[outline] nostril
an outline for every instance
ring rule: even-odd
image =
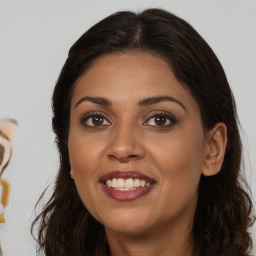
[[[115,136],[110,142],[107,148],[106,149],[106,153],[109,158],[114,160],[114,159],[118,160],[122,162],[126,162],[128,161],[142,158],[145,154],[145,150],[142,143],[140,143],[138,139],[134,140],[136,139],[130,140],[132,139],[126,138],[124,140],[124,136],[122,136],[123,139],[121,140],[121,136]]]
[[[137,155],[133,154],[134,155],[129,155],[128,158],[134,158],[139,157]]]
[[[109,157],[111,159],[118,159],[120,161],[124,162],[128,162],[130,160],[140,158],[140,155],[138,154],[124,154],[116,153],[114,154],[110,154]]]

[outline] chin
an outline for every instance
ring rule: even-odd
[[[141,210],[139,214],[136,210],[132,211],[125,212],[119,211],[115,211],[110,215],[104,215],[102,220],[101,218],[100,222],[104,225],[106,231],[110,230],[113,232],[125,234],[130,235],[142,235],[148,232],[154,225],[154,220],[149,218],[150,215],[141,212]]]
[[[114,223],[108,223],[108,225],[104,225],[106,232],[109,231],[121,234],[124,234],[128,236],[143,236],[149,232],[150,228],[147,223],[121,223],[118,222]]]

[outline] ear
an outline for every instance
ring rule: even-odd
[[[73,171],[71,169],[70,171],[70,176],[73,180],[74,178]]]
[[[207,142],[206,148],[206,152],[202,174],[206,176],[212,176],[218,173],[221,169],[224,159],[227,142],[227,128],[225,124],[223,123],[218,123],[210,130],[209,130],[206,136],[206,144]]]

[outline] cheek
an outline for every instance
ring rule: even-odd
[[[71,131],[70,133],[68,146],[69,150],[70,164],[75,176],[89,176],[96,172],[93,170],[97,169],[98,160],[99,158],[99,154],[100,156],[102,151],[101,144],[96,140],[91,140],[93,141],[88,140],[89,136],[85,136],[80,132],[79,134]]]
[[[84,204],[90,208],[90,207],[96,199],[95,196],[95,186],[94,184],[98,182],[97,171],[99,163],[100,145],[91,142],[84,138],[87,138],[83,134],[79,133],[79,136],[71,130],[69,138],[69,142],[68,145],[70,161],[71,169],[73,173],[73,177],[79,194]]]
[[[157,138],[152,144],[150,152],[152,158],[155,162],[155,165],[160,167],[163,171],[163,176],[173,175],[178,177],[186,175],[188,176],[192,176],[196,173],[201,173],[202,168],[203,164],[204,154],[204,143],[203,136],[200,132],[197,136],[196,130],[195,132],[184,132],[186,131],[175,134],[170,134],[170,138],[163,137],[161,138]]]
[[[175,205],[181,208],[197,199],[197,191],[203,165],[203,144],[202,137],[189,136],[188,134],[183,133],[183,136],[174,136],[169,140],[158,141],[151,152],[155,167],[156,165],[160,174],[161,172],[161,178],[159,182],[162,190],[162,194],[168,195],[167,203],[165,200],[163,207],[169,206],[172,207]]]
[[[97,182],[96,171],[98,162],[95,158],[95,153],[91,150],[87,149],[87,147],[82,146],[78,143],[70,143],[69,152],[70,150],[70,162],[73,175],[74,182],[80,198],[87,209],[93,216],[97,218],[97,214],[98,210],[95,207],[95,205],[100,205],[98,202],[99,198],[97,196],[97,191],[95,185]]]

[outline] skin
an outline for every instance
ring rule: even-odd
[[[70,123],[70,130],[68,143],[71,168],[71,175],[75,182],[79,194],[84,204],[92,215],[104,226],[112,255],[192,255],[193,239],[191,234],[194,216],[197,202],[198,186],[201,174],[210,175],[217,173],[220,169],[225,149],[226,130],[223,124],[217,124],[211,132],[205,133],[202,124],[199,106],[186,87],[180,84],[168,64],[158,56],[143,52],[104,55],[95,60],[76,82],[71,102]],[[99,180],[101,176],[114,170],[127,171],[137,171],[156,180],[155,184],[149,193],[135,200],[124,202],[118,201],[108,196],[103,190]],[[166,100],[141,107],[139,103],[143,99],[156,96],[170,96],[184,105],[173,101]],[[111,106],[105,106],[86,100],[80,100],[86,97],[102,97],[111,102]],[[100,125],[95,125],[95,117],[85,117],[88,113],[97,111],[98,118],[103,118]],[[170,115],[171,119],[163,118],[160,126],[155,116],[158,112]]]

